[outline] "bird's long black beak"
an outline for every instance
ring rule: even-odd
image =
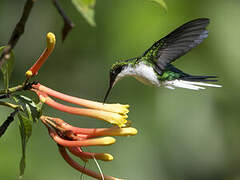
[[[109,95],[112,88],[113,88],[116,77],[116,75],[111,73],[110,72],[110,76],[109,87],[105,96],[104,99],[103,103],[105,103],[107,99],[107,98]]]
[[[105,96],[104,99],[103,103],[105,103],[107,99],[108,95],[109,97],[110,92],[113,87],[113,83],[114,82],[110,81],[109,87]]]

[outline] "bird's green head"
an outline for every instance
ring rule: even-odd
[[[113,64],[109,72],[109,87],[106,94],[104,98],[104,104],[111,90],[115,84],[120,78],[120,76],[119,76],[124,69],[128,64],[127,62],[121,61],[122,62],[118,62],[114,64]]]

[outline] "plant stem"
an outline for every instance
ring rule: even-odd
[[[61,15],[64,22],[64,25],[62,29],[62,41],[64,41],[70,30],[71,31],[72,29],[72,27],[73,29],[75,25],[74,24],[71,20],[66,14],[63,9],[60,5],[58,1],[59,0],[52,0],[52,1],[59,13]]]
[[[13,122],[14,118],[14,117],[19,110],[20,109],[15,109],[15,111],[10,114],[7,119],[7,121],[6,119],[0,127],[0,137],[4,134],[11,123]]]
[[[24,85],[20,85],[13,87],[7,89],[1,90],[0,91],[0,95],[5,94],[10,94],[15,92],[18,91],[24,90],[25,85],[24,87]]]
[[[22,109],[20,105],[18,105],[6,102],[0,101],[0,105],[4,106],[9,107],[16,110],[17,109],[18,110]]]
[[[0,105],[12,108],[13,109],[15,110],[7,117],[7,118],[2,124],[0,127],[0,138],[3,135],[9,126],[13,121],[16,114],[19,110],[22,110],[22,107],[19,105],[12,104],[7,102],[4,102],[0,101]]]
[[[33,87],[31,86],[38,83],[34,81],[35,82],[29,82],[31,83],[25,82],[21,85],[18,85],[7,89],[1,90],[0,91],[0,99],[6,98],[9,97],[7,96],[18,91],[29,90]],[[6,97],[3,97],[1,98],[1,95],[6,95]]]
[[[0,57],[0,68],[1,68],[4,62],[9,58],[9,54],[11,51],[15,46],[21,36],[24,32],[26,22],[28,18],[32,8],[35,1],[36,0],[27,0],[25,4],[23,12],[21,17],[19,21],[16,25],[15,29],[13,31],[9,41],[7,45],[4,49]]]

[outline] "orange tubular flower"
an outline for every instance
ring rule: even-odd
[[[59,125],[57,126],[66,130],[70,130],[77,134],[87,135],[88,137],[105,136],[126,136],[133,135],[137,134],[137,130],[136,129],[131,127],[123,128],[119,128],[115,126],[116,127],[104,128],[81,128],[72,126],[68,124],[62,120],[58,118],[53,118],[47,117],[50,118],[52,120],[54,120],[55,124]]]
[[[47,127],[50,136],[58,145],[60,154],[69,165],[75,169],[87,175],[97,179],[114,180],[122,180],[117,178],[92,171],[83,167],[75,161],[68,155],[67,150],[73,155],[78,157],[85,162],[86,162],[90,159],[106,161],[113,161],[113,155],[106,153],[100,153],[84,152],[82,148],[90,146],[105,146],[113,144],[116,140],[111,136],[129,136],[137,134],[137,129],[128,126],[127,116],[129,105],[115,104],[105,104],[83,99],[58,92],[38,83],[36,84],[31,84],[31,91],[35,92],[38,96],[40,101],[51,107],[64,112],[81,116],[85,116],[99,119],[118,126],[107,128],[81,128],[72,126],[61,119],[42,115],[40,118],[41,122]],[[47,33],[47,47],[33,66],[26,72],[27,81],[33,76],[37,75],[39,70],[53,50],[56,42],[55,35],[52,33]],[[53,97],[69,103],[77,105],[82,107],[75,107],[59,103],[50,97]]]
[[[41,67],[47,59],[52,52],[55,46],[56,40],[55,35],[53,33],[49,32],[46,36],[47,42],[47,47],[42,54],[38,59],[36,62],[26,73],[27,78],[29,78],[33,76],[37,75],[38,72]]]
[[[66,95],[50,89],[40,84],[39,84],[31,86],[33,87],[32,91],[36,92],[39,97],[40,101],[41,101],[54,108],[67,113],[91,117],[103,120],[109,122],[109,123],[119,125],[117,126],[122,127],[126,126],[127,122],[126,118],[128,117],[127,114],[129,110],[127,109],[128,105],[114,104],[109,104],[103,105],[96,107],[99,103],[88,100],[86,100],[79,98]],[[55,101],[51,98],[48,95],[48,94],[52,96],[68,102],[72,102],[76,104],[81,105],[83,104],[88,107],[94,106],[95,108],[91,109],[87,109],[74,107],[61,104]],[[40,91],[43,89],[45,91]],[[69,97],[69,99],[66,98]],[[103,107],[103,109],[100,108]],[[119,109],[116,108],[119,107]]]
[[[107,153],[99,153],[83,152],[82,147],[91,146],[101,146],[110,145],[115,143],[115,139],[111,137],[98,137],[107,135],[111,136],[124,136],[135,135],[137,132],[137,130],[129,127],[123,128],[116,127],[112,128],[103,128],[89,129],[74,127],[68,124],[61,119],[57,118],[54,118],[46,116],[41,116],[41,120],[48,129],[50,135],[54,141],[58,144],[60,153],[69,165],[83,173],[98,179],[102,179],[102,176],[107,180],[115,180],[119,179],[111,176],[102,175],[94,172],[90,170],[86,169],[81,166],[76,162],[66,153],[66,147],[69,151],[69,152],[86,162],[90,159],[96,159],[104,161],[109,161],[113,160],[113,156]]]
[[[38,83],[37,85],[33,85],[32,87],[42,92],[44,92],[49,95],[67,102],[88,108],[95,109],[112,112],[122,114],[126,114],[129,112],[128,107],[129,109],[129,105],[113,104],[105,104],[88,100],[75,97],[58,92],[49,88]]]

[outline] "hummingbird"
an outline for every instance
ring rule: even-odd
[[[201,76],[191,75],[186,73],[175,67],[171,63],[177,59],[184,55],[198,45],[205,39],[208,37],[208,32],[206,28],[210,22],[210,19],[206,18],[199,18],[190,21],[184,24],[173,31],[166,36],[161,39],[157,41],[148,49],[141,56],[121,61],[119,61],[112,65],[109,74],[110,78],[109,87],[106,94],[104,98],[105,103],[111,90],[116,83],[117,82],[124,77],[131,76],[135,78],[139,81],[146,85],[154,86],[156,87],[163,86],[170,89],[175,89],[175,87],[184,88],[194,90],[206,89],[202,86],[218,87],[222,87],[220,85],[205,83],[208,82],[216,82],[218,77],[216,76]]]

